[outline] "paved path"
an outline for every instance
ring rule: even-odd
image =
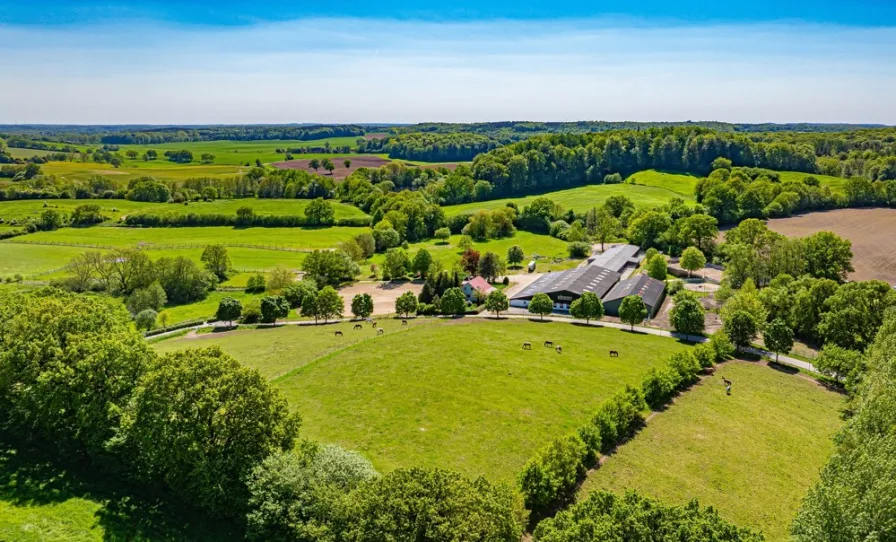
[[[652,335],[673,338],[698,343],[708,342],[708,338],[701,336],[693,335],[687,336],[683,334],[661,329],[635,326],[632,331]],[[629,330],[633,329],[630,325],[606,321],[597,321],[586,324],[586,321],[569,317],[555,316],[547,316],[543,319],[547,321]],[[784,355],[779,355],[778,363],[817,373],[817,369],[810,363]],[[195,330],[211,327],[227,327],[227,322],[213,322],[153,335],[147,338],[152,339],[166,336],[186,330]],[[774,359],[774,353],[753,347],[745,349],[749,352],[770,359]],[[325,322],[303,321],[289,321],[279,323],[274,325],[321,325]],[[500,319],[515,319],[536,320],[534,316],[514,314],[503,314]],[[487,320],[495,320],[494,316],[486,313],[467,315],[463,318],[477,318]],[[332,320],[325,323],[329,324],[353,321],[350,319],[344,318],[340,320]]]

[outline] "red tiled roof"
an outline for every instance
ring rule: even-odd
[[[464,282],[464,284],[470,284],[472,288],[480,290],[484,293],[488,293],[494,289],[485,279],[480,276],[477,276]]]

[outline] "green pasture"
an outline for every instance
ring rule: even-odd
[[[121,167],[116,168],[108,164],[75,161],[71,162],[51,162],[40,165],[44,174],[52,174],[63,178],[75,180],[86,180],[95,175],[101,175],[116,180],[127,181],[133,178],[148,176],[163,180],[184,180],[189,178],[204,177],[220,178],[231,177],[246,172],[250,168],[233,165],[210,165],[195,163],[186,165],[172,163],[165,160],[157,160],[152,162],[132,161],[126,161]]]
[[[7,147],[7,153],[14,158],[19,159],[26,159],[31,158],[37,156],[43,156],[52,153],[53,151],[30,149],[17,148]]]
[[[164,340],[151,345],[158,353],[166,353],[186,348],[195,348],[217,345],[246,365],[257,368],[266,378],[273,379],[286,374],[328,354],[365,341],[383,339],[376,337],[376,328],[364,322],[361,330],[353,329],[356,323],[336,323],[316,326],[290,325],[273,328],[248,329],[233,331],[207,333]],[[408,326],[403,326],[397,318],[382,317],[377,320],[377,326],[389,334],[414,328],[421,325],[439,323],[434,319],[410,319]],[[229,293],[220,297],[235,297],[244,303],[249,296],[239,297]],[[342,337],[334,336],[337,330],[344,332]]]
[[[504,207],[507,203],[512,201],[521,208],[529,204],[538,197],[546,197],[559,204],[565,209],[572,209],[579,212],[585,212],[590,209],[602,205],[609,197],[623,195],[632,200],[637,208],[650,208],[666,204],[671,197],[680,197],[688,201],[692,201],[693,197],[663,188],[623,183],[621,184],[609,184],[591,185],[530,196],[486,201],[447,206],[443,207],[447,217],[465,213],[472,213],[482,209],[490,210]]]
[[[123,155],[129,150],[135,150],[142,156],[146,150],[152,149],[158,151],[159,157],[155,162],[167,162],[163,155],[165,151],[188,150],[194,154],[194,163],[198,163],[202,153],[209,153],[215,156],[214,164],[225,165],[244,165],[247,161],[254,166],[256,158],[265,163],[285,160],[285,153],[276,153],[275,149],[322,147],[328,143],[333,147],[349,146],[353,149],[357,148],[357,137],[333,137],[324,139],[307,141],[291,140],[265,140],[243,141],[229,140],[217,141],[178,142],[148,145],[120,145],[120,151]],[[325,154],[295,153],[294,158],[299,159],[306,157],[329,156],[333,154]],[[137,159],[142,162],[142,157]]]
[[[796,181],[800,181],[809,176],[815,177],[820,182],[822,186],[829,186],[834,193],[844,193],[847,178],[816,174],[812,174],[800,172],[780,171],[778,172],[781,182]]]
[[[723,517],[739,525],[763,530],[770,542],[786,540],[790,523],[799,505],[833,448],[831,438],[841,424],[838,411],[844,404],[842,396],[826,390],[815,382],[799,374],[791,374],[755,363],[731,362],[719,367],[716,373],[679,397],[667,411],[657,414],[640,433],[611,456],[601,468],[592,472],[582,488],[582,495],[598,489],[621,491],[631,489],[674,503],[684,504],[697,497],[701,504],[715,506]],[[733,381],[732,395],[726,395],[722,377]]]
[[[170,306],[166,306],[163,310],[168,316],[168,320],[167,325],[172,325],[183,322],[199,319],[208,319],[215,316],[220,301],[224,298],[229,297],[237,299],[245,306],[246,303],[253,299],[259,300],[265,296],[265,293],[249,294],[243,291],[215,291],[210,293],[206,299],[192,303],[182,305]],[[297,319],[295,313],[291,312],[292,319]]]
[[[163,203],[148,203],[117,199],[113,200],[109,199],[76,200],[66,199],[49,199],[47,200],[21,200],[0,202],[0,217],[7,222],[14,219],[20,221],[39,218],[42,212],[47,209],[53,209],[64,215],[70,215],[76,207],[88,204],[98,205],[105,216],[114,221],[125,215],[137,212],[173,210],[180,207]]]
[[[72,258],[84,252],[84,248],[18,244],[6,241],[0,243],[0,277],[6,277],[17,273],[29,278],[36,274],[58,269],[65,267]]]
[[[382,471],[417,465],[454,469],[469,475],[482,474],[494,480],[511,481],[533,453],[555,437],[568,433],[588,420],[600,403],[626,384],[639,384],[645,372],[685,346],[669,338],[629,333],[622,330],[524,321],[485,321],[469,318],[423,326],[371,339],[310,362],[304,334],[312,330],[291,331],[296,339],[275,349],[266,347],[280,331],[263,331],[269,342],[259,341],[237,358],[272,375],[290,364],[301,367],[274,382],[303,418],[303,434],[311,439],[332,442],[363,452]],[[540,345],[546,339],[563,346],[562,355]],[[532,351],[520,348],[524,340],[533,343]],[[609,358],[609,349],[619,350],[620,358]]]
[[[304,249],[318,249],[329,248],[364,231],[370,231],[365,228],[343,227],[311,228],[281,228],[187,227],[164,228],[95,227],[91,228],[63,228],[55,231],[39,232],[15,238],[12,242],[54,243],[87,246],[122,247],[140,245],[149,248],[204,248],[207,244],[250,245],[254,248],[265,247],[281,247]]]
[[[516,244],[523,248],[526,258],[522,265],[524,270],[529,261],[537,254],[541,257],[538,261],[538,271],[559,270],[571,268],[579,264],[581,260],[568,260],[567,242],[547,235],[539,234],[518,230],[513,237],[474,242],[472,248],[483,254],[487,252],[493,252],[499,255],[502,259],[506,260],[508,249]],[[440,261],[449,270],[459,260],[464,251],[457,246],[461,238],[460,234],[449,237],[448,244],[439,244],[436,239],[410,244],[407,253],[412,258],[417,251],[423,248],[430,252],[434,260]],[[370,260],[380,268],[385,260],[385,254],[377,254]],[[556,263],[553,259],[563,260]]]
[[[698,178],[692,175],[671,173],[654,170],[645,170],[633,174],[625,180],[626,183],[643,186],[647,186],[659,188],[667,190],[685,199],[693,199]]]

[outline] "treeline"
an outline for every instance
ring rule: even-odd
[[[143,145],[176,142],[231,140],[314,140],[335,137],[361,137],[367,132],[364,127],[353,125],[246,125],[224,126],[84,126],[48,126],[8,125],[0,127],[0,133],[23,136],[38,141],[56,142],[60,141],[75,144],[138,144]]]
[[[892,520],[896,515],[896,414],[896,309],[890,308],[883,316],[883,324],[866,354],[858,358],[867,371],[852,397],[847,410],[849,417],[835,439],[835,449],[826,466],[822,469],[820,479],[808,492],[792,525],[792,537],[798,542],[813,542],[819,540],[887,540],[896,538],[896,525]]]
[[[449,162],[470,161],[478,154],[490,151],[500,145],[498,141],[486,136],[467,133],[409,133],[378,139],[364,140],[359,143],[358,151],[364,153],[388,153],[389,157],[395,159],[417,160],[433,162]]]

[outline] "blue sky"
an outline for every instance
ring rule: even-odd
[[[202,123],[391,122],[519,120],[719,120],[735,122],[860,122],[896,124],[896,3],[877,0],[744,2],[679,1],[601,2],[452,1],[443,4],[389,0],[369,2],[164,2],[0,1],[0,123]]]

